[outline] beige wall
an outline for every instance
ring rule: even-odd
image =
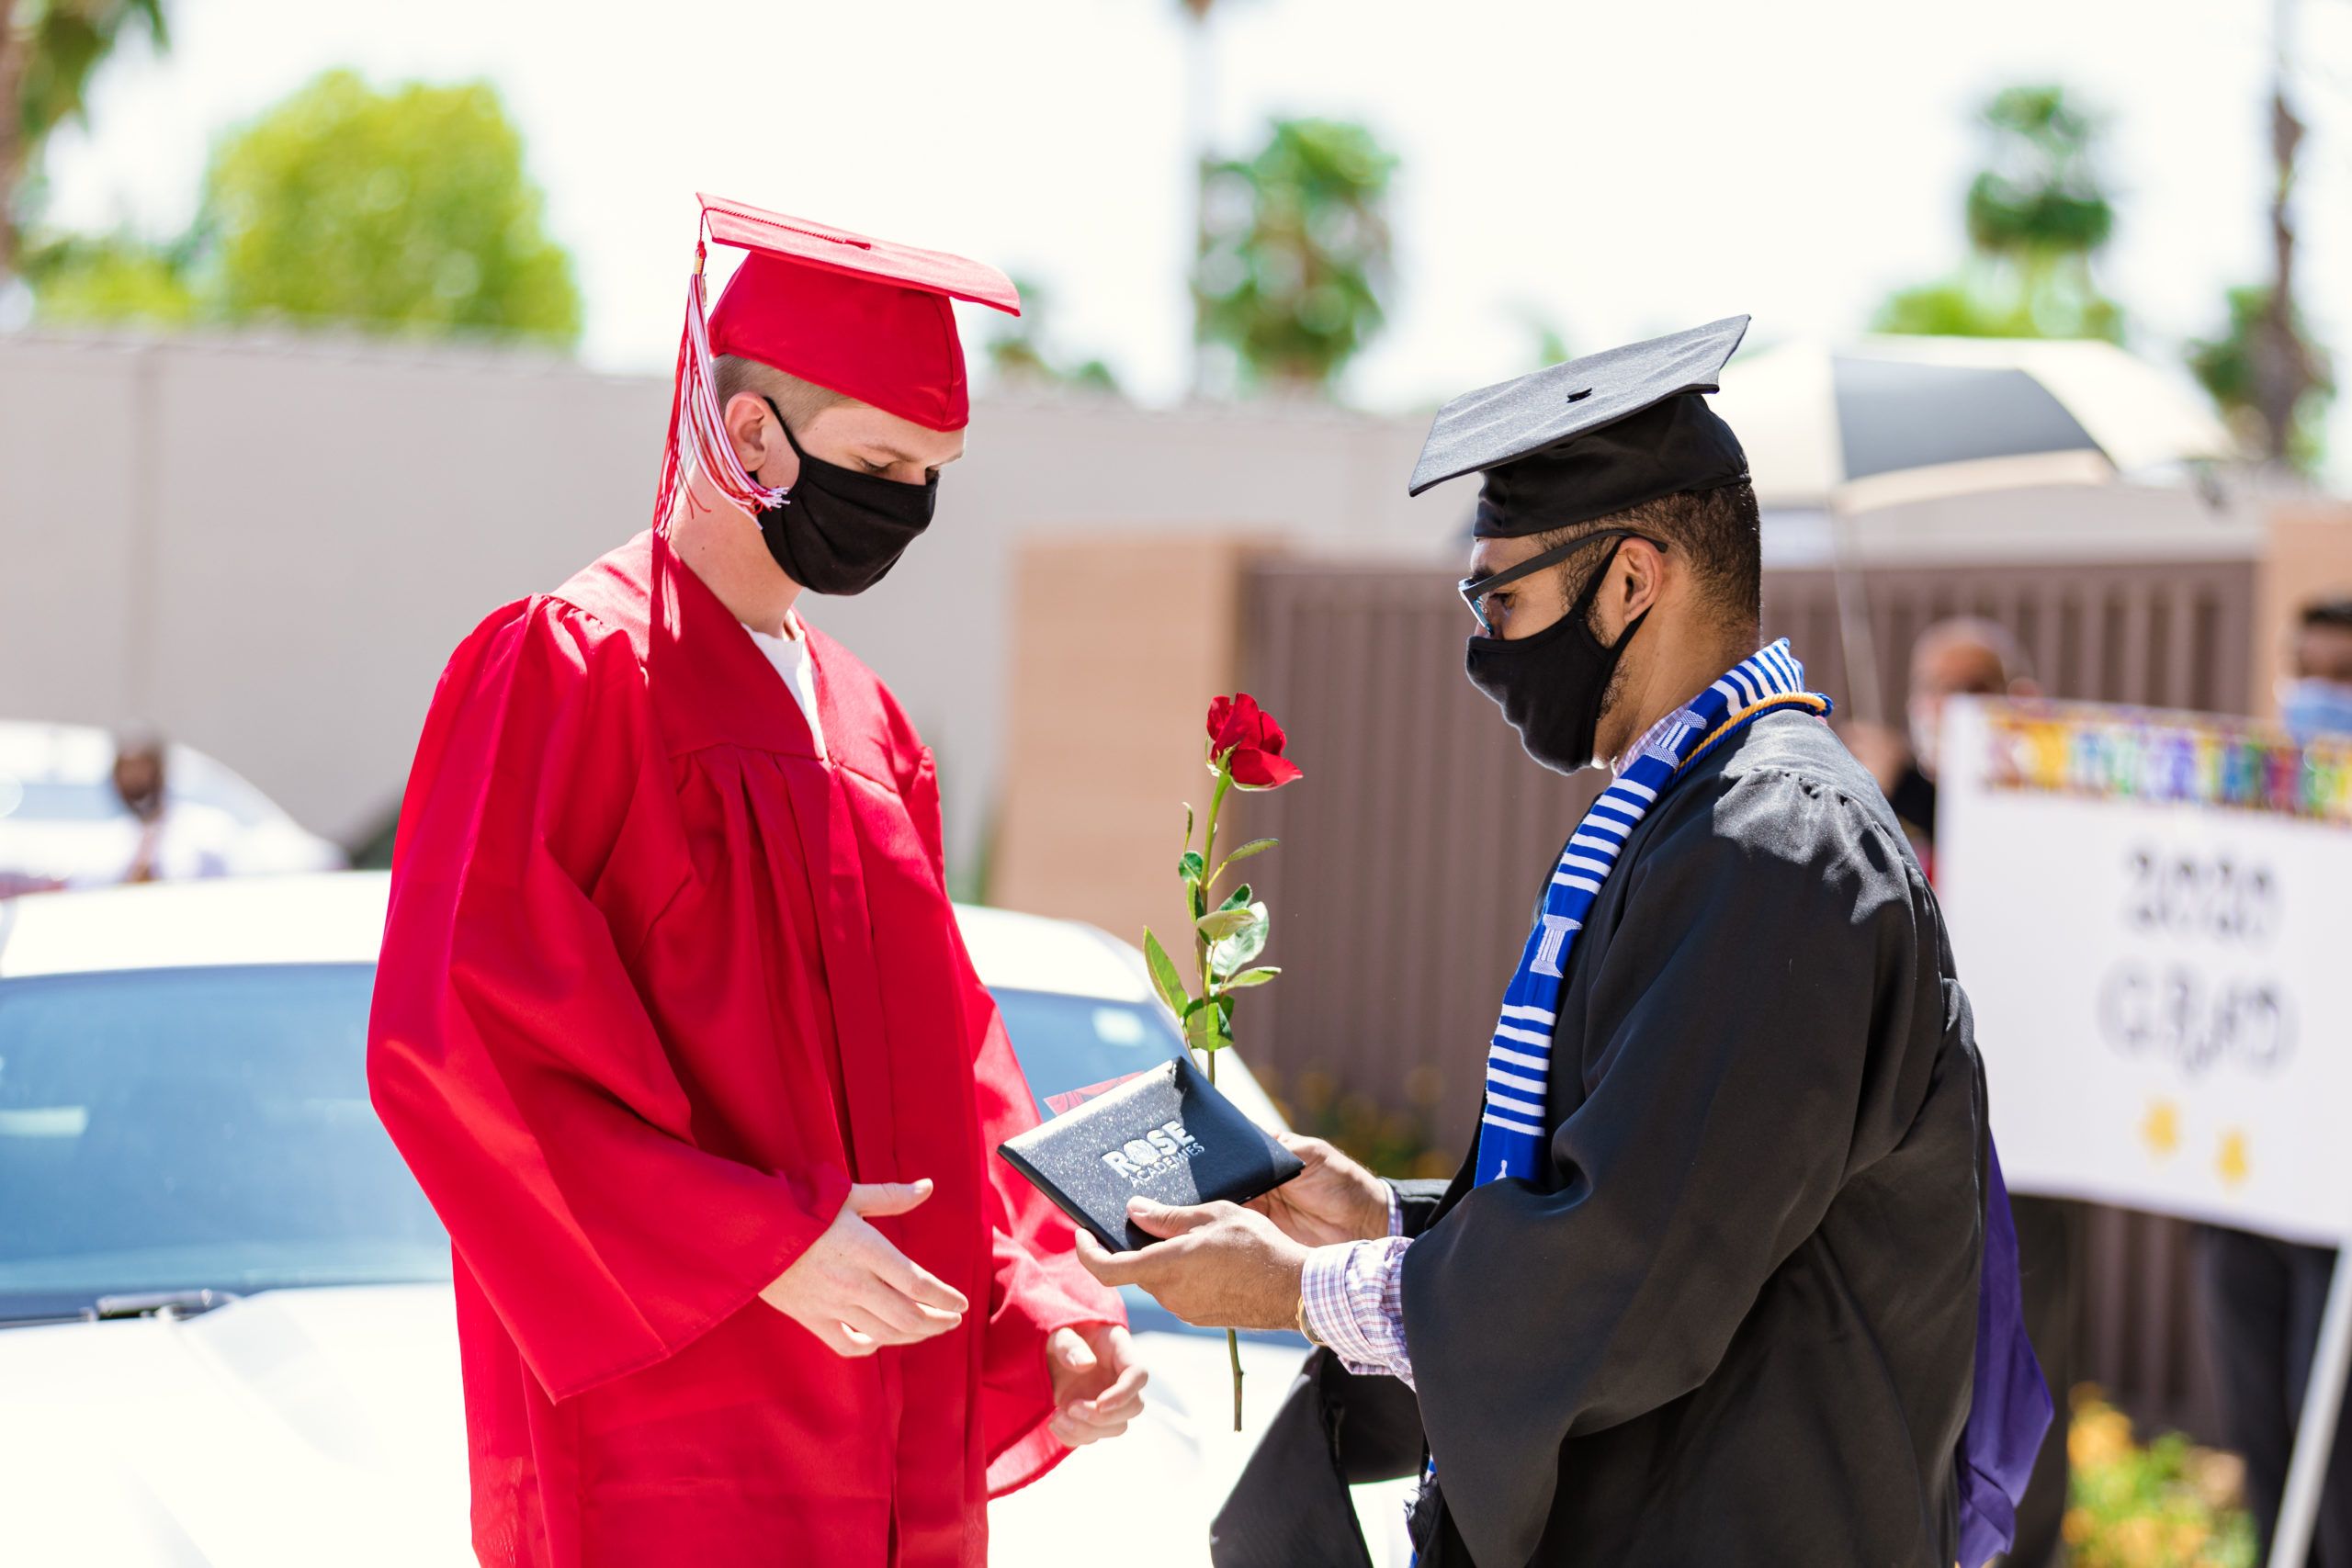
[[[602,376],[537,355],[306,341],[112,339],[0,335],[0,716],[111,724],[144,718],[222,758],[322,832],[351,838],[377,823],[395,802],[434,680],[455,642],[499,603],[548,587],[646,524],[670,394],[666,378]],[[1200,529],[1318,540],[1343,550],[1428,549],[1457,528],[1466,498],[1403,496],[1425,420],[1376,420],[1311,406],[1150,412],[1109,401],[997,399],[977,408],[969,457],[945,478],[938,523],[884,587],[860,599],[819,602],[810,614],[890,681],[939,752],[956,858],[975,849],[1000,765],[1011,549],[1023,534]]]
[[[1186,801],[1205,814],[1212,780],[1202,764],[1208,700],[1234,689],[1244,570],[1266,547],[1252,538],[1185,532],[1125,538],[1047,537],[1027,542],[1015,553],[1013,601],[1017,626],[1008,694],[1009,739],[1001,827],[992,864],[991,895],[1008,907],[1091,921],[1134,942],[1149,923],[1190,966],[1177,868]],[[1228,824],[1248,812],[1238,792],[1225,817]],[[1220,828],[1220,840],[1231,848],[1248,840]]]

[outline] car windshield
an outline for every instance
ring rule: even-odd
[[[1041,1116],[1049,1117],[1179,1055],[1182,1042],[1158,1004],[1111,1000],[1078,996],[1004,988],[993,992],[1017,1057],[1029,1082]]]
[[[374,966],[364,964],[143,970],[22,978],[0,983],[0,1321],[82,1314],[106,1296],[207,1289],[242,1292],[277,1287],[447,1279],[450,1269],[446,1235],[373,1113],[365,1079],[365,1034]]]
[[[0,1323],[82,1315],[107,1296],[445,1280],[450,1272],[447,1236],[373,1112],[365,1078],[365,1038],[374,966],[358,964],[132,970],[0,981]],[[1006,988],[995,994],[1041,1114],[1049,1116],[1179,1054],[1178,1035],[1155,1005]]]
[[[128,815],[128,810],[111,784],[103,781],[66,782],[39,779],[21,780],[0,773],[0,818],[13,818],[29,822],[101,821]]]

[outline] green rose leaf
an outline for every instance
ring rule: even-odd
[[[1229,913],[1246,913],[1250,919],[1227,936],[1212,942],[1209,956],[1212,976],[1220,980],[1240,970],[1256,959],[1263,951],[1270,933],[1270,915],[1263,902],[1250,905],[1245,911],[1233,911]],[[1218,916],[1208,917],[1213,920],[1228,912],[1220,911]]]
[[[1235,863],[1274,847],[1280,840],[1271,838],[1265,838],[1247,843],[1226,857],[1220,863],[1217,869],[1219,875]]]
[[[1180,875],[1189,883],[1200,880],[1205,870],[1205,863],[1200,852],[1188,851],[1182,854],[1180,860]]]
[[[1191,1048],[1205,1052],[1213,1052],[1233,1043],[1225,1004],[1202,1007],[1184,1021],[1185,1042]],[[1216,998],[1220,1004],[1227,1003],[1227,998]]]
[[[1252,891],[1249,884],[1243,883],[1220,906],[1220,909],[1232,909],[1246,907],[1251,902]]]
[[[1221,908],[1198,919],[1194,923],[1200,934],[1214,943],[1231,937],[1263,919],[1261,906]]]
[[[1147,928],[1145,934],[1145,953],[1155,990],[1164,1004],[1180,1016],[1183,1014],[1191,999],[1179,970],[1155,934]]]
[[[1235,976],[1223,983],[1229,989],[1258,986],[1268,982],[1280,975],[1281,969],[1277,966],[1263,966],[1250,969]]]

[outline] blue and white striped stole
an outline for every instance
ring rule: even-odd
[[[1534,1179],[1541,1170],[1549,1136],[1548,1094],[1555,1024],[1567,962],[1578,931],[1634,827],[1690,762],[1763,712],[1787,705],[1826,715],[1830,702],[1804,689],[1803,670],[1781,638],[1741,662],[1645,736],[1634,761],[1595,800],[1564,849],[1505,997],[1490,1046],[1476,1179],[1478,1184],[1505,1178]]]

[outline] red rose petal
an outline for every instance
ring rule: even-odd
[[[1271,755],[1280,756],[1286,746],[1286,734],[1272,716],[1261,713],[1261,733],[1258,742],[1259,748]]]
[[[1269,789],[1280,787],[1303,776],[1303,772],[1296,764],[1263,750],[1245,747],[1235,750],[1231,759],[1232,775],[1236,784],[1247,789]]]

